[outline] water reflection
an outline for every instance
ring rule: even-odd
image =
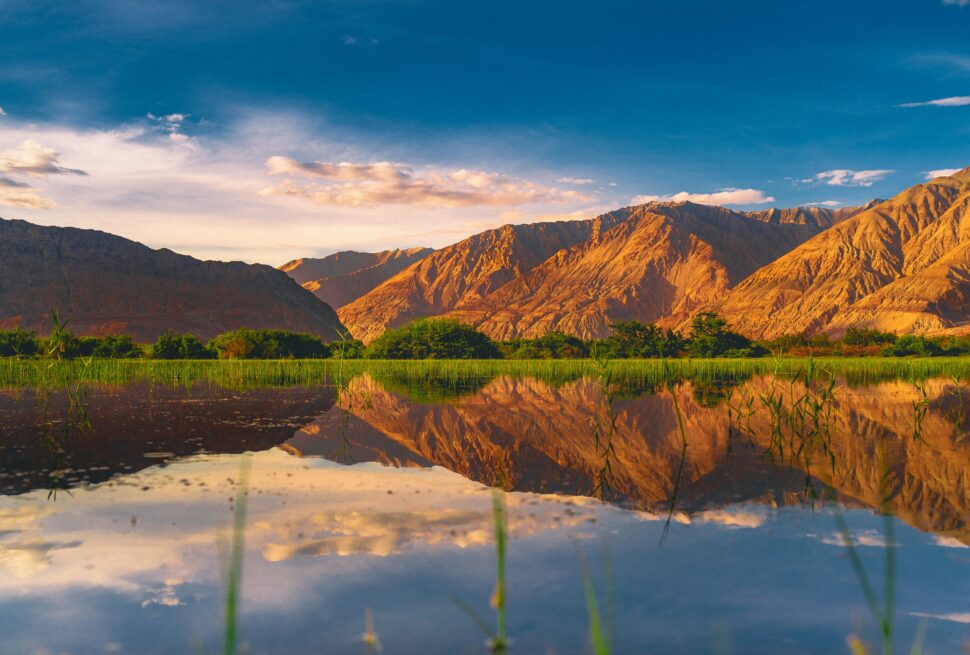
[[[510,629],[514,652],[586,653],[587,626],[576,544],[593,556],[608,541],[618,575],[616,652],[845,652],[845,637],[864,621],[864,603],[848,564],[831,507],[843,507],[864,560],[873,565],[887,544],[877,515],[887,480],[893,514],[904,523],[897,530],[900,646],[908,644],[919,617],[932,617],[928,649],[955,653],[969,636],[965,591],[970,580],[970,440],[965,429],[970,396],[954,381],[892,382],[836,389],[823,442],[801,448],[809,431],[762,409],[775,390],[789,395],[783,413],[790,420],[792,399],[806,397],[802,383],[758,378],[717,385],[687,382],[635,392],[591,378],[557,382],[500,376],[447,396],[401,384],[383,384],[365,373],[338,390],[321,386],[234,389],[154,386],[90,387],[86,406],[90,429],[70,430],[66,398],[53,393],[40,410],[35,391],[0,391],[0,649],[4,652],[186,652],[199,645],[218,650],[224,587],[219,553],[228,543],[240,451],[253,454],[240,627],[253,653],[359,652],[364,610],[372,609],[381,641],[393,653],[482,653],[477,631],[451,600],[454,595],[485,612],[494,580],[490,485],[508,488]],[[609,450],[596,443],[596,426],[609,425]],[[657,548],[669,512],[673,522],[666,546]],[[52,502],[47,491],[56,483],[68,491]],[[608,453],[608,485],[599,485]],[[51,433],[58,435],[58,449],[47,446]]]
[[[913,402],[919,394],[911,383],[896,381],[869,387],[840,387],[833,403],[833,418],[825,449],[818,448],[794,459],[773,457],[773,430],[767,410],[756,411],[739,422],[728,413],[729,396],[723,393],[721,402],[709,403],[710,395],[689,382],[651,394],[613,399],[611,418],[604,418],[608,405],[603,388],[595,380],[579,379],[557,387],[534,379],[497,378],[473,394],[436,405],[413,400],[403,393],[388,390],[365,374],[349,383],[340,402],[352,415],[341,434],[328,428],[335,419],[328,414],[301,428],[285,445],[291,452],[332,457],[340,444],[344,456],[353,461],[376,461],[396,466],[439,465],[489,485],[505,480],[513,490],[594,495],[603,452],[594,447],[593,426],[607,422],[615,426],[609,484],[613,499],[648,511],[662,511],[670,502],[683,452],[674,403],[681,409],[687,446],[676,506],[689,513],[716,506],[747,501],[779,506],[806,501],[806,474],[819,485],[831,488],[844,503],[880,507],[878,451],[886,449],[893,479],[892,500],[895,513],[913,525],[970,543],[970,496],[970,439],[963,427],[970,404],[945,380],[925,383],[930,402],[922,422],[922,438],[915,439]],[[760,398],[770,381],[761,378],[750,383],[745,392]]]

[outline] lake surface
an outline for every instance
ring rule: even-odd
[[[850,634],[878,647],[878,634],[851,557],[857,554],[881,603],[887,579],[895,585],[893,630],[898,652],[907,652],[923,625],[925,653],[970,653],[970,387],[950,380],[896,381],[827,387],[759,376],[742,382],[625,386],[590,377],[553,382],[501,376],[468,384],[394,383],[362,374],[341,386],[311,385],[239,389],[201,383],[178,387],[139,382],[123,386],[87,384],[82,393],[15,388],[0,389],[0,653],[222,653],[226,581],[235,505],[243,492],[248,499],[238,627],[244,653],[364,653],[365,612],[370,612],[385,653],[486,653],[486,637],[469,613],[495,624],[490,600],[496,580],[492,487],[503,487],[508,519],[508,626],[512,653],[590,653],[584,574],[596,585],[601,610],[612,617],[615,653],[847,653]]]

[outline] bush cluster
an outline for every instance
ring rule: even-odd
[[[851,328],[838,340],[823,334],[796,333],[756,342],[730,329],[730,325],[716,313],[706,312],[696,315],[687,334],[633,320],[612,322],[609,336],[588,341],[556,330],[539,337],[496,342],[472,327],[452,319],[425,318],[386,331],[367,347],[361,341],[349,339],[328,343],[315,336],[278,330],[238,329],[218,335],[205,344],[192,334],[165,333],[153,344],[136,344],[130,335],[75,336],[58,320],[55,328],[47,338],[22,329],[0,330],[0,357],[113,358],[196,359],[360,359],[545,359],[603,357],[618,359],[675,357],[716,358],[750,358],[771,354],[814,355],[958,356],[970,354],[970,335],[934,337],[895,334],[872,329]]]

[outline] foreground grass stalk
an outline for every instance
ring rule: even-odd
[[[505,499],[505,492],[500,489],[492,489],[492,508],[495,538],[496,558],[496,585],[493,597],[492,604],[496,611],[496,628],[495,635],[491,643],[492,653],[503,653],[508,649],[507,625],[506,582],[507,509]]]
[[[234,508],[231,549],[227,571],[225,609],[225,626],[224,655],[236,655],[238,636],[237,628],[239,599],[240,595],[244,554],[246,517],[248,501],[251,460],[247,454],[241,458],[239,475],[237,479]]]

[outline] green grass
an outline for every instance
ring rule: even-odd
[[[34,386],[63,387],[77,380],[83,368],[84,378],[91,383],[122,384],[141,381],[177,386],[206,382],[229,387],[308,385],[345,381],[365,371],[380,381],[414,385],[432,383],[447,386],[464,386],[501,375],[516,377],[532,377],[556,384],[584,377],[596,377],[597,369],[594,360],[141,360],[95,359],[86,364],[80,360],[60,361],[2,358],[0,362],[0,386]],[[889,379],[924,379],[938,377],[970,378],[970,357],[903,358],[867,357],[863,358],[827,358],[812,360],[805,358],[723,359],[615,360],[611,362],[613,380],[620,388],[636,390],[686,378],[699,382],[741,381],[760,374],[796,375],[814,361],[815,368],[825,370],[845,379],[848,384],[861,384]]]

